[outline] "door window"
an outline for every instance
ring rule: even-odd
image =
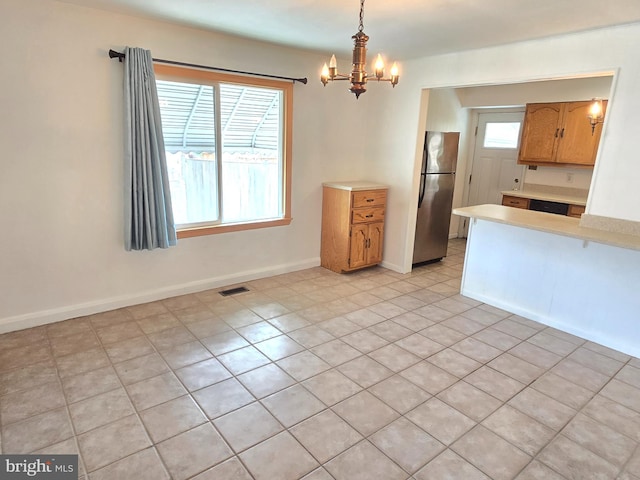
[[[484,149],[485,148],[517,149],[518,145],[521,122],[487,122],[483,144]]]

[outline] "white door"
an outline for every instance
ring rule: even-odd
[[[522,184],[526,166],[517,165],[517,160],[521,127],[524,116],[524,111],[507,113],[480,113],[479,115],[471,173],[468,180],[468,206],[483,204],[501,204],[501,191],[512,189],[516,181],[519,188]],[[462,236],[467,237],[468,223],[464,221],[461,231]]]

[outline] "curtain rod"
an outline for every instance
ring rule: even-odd
[[[151,58],[154,62],[187,67],[197,68],[216,71],[254,76],[287,80],[294,82],[299,82],[303,84],[307,84],[307,78],[296,78],[265,74],[250,72],[207,66],[176,61]],[[110,48],[109,53],[109,58],[118,58],[119,62],[122,62],[125,57],[125,54],[114,50]]]

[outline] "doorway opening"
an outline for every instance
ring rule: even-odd
[[[466,205],[470,206],[482,204],[501,204],[501,191],[519,189],[522,183],[526,167],[517,164],[521,128],[525,110],[521,109],[509,112],[484,110],[476,113],[477,120],[475,132],[475,138],[472,157],[466,185],[467,195]],[[458,235],[466,238],[468,230],[468,219],[464,219],[460,226]]]

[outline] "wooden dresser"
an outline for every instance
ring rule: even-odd
[[[359,182],[331,182],[323,184],[323,200],[321,246],[321,266],[339,273],[347,272],[378,264],[382,260],[384,225],[388,187],[374,183],[357,181]]]

